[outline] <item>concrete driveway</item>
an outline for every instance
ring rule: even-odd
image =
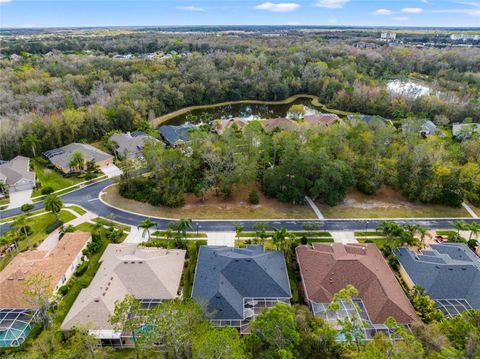
[[[31,197],[33,190],[26,190],[22,191],[10,192],[10,203],[8,207],[8,209],[16,208],[20,207],[24,204],[28,203],[32,203]]]
[[[120,175],[123,173],[116,165],[112,164],[107,166],[101,167],[101,171],[109,178],[121,176]]]

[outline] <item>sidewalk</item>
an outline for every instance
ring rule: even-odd
[[[340,243],[357,243],[359,242],[355,239],[354,232],[341,232],[335,231],[337,232],[331,231],[330,232],[335,242]]]
[[[232,247],[234,247],[235,238],[236,234],[235,232],[207,232],[207,238],[208,236],[207,243],[209,245],[222,245]]]

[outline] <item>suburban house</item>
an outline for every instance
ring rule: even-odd
[[[317,126],[322,125],[329,126],[339,121],[341,121],[339,117],[335,114],[325,113],[321,114],[305,115],[304,118],[304,122],[312,126]]]
[[[122,133],[113,134],[108,140],[116,143],[116,153],[120,156],[124,158],[132,159],[139,158],[143,158],[143,148],[146,142],[150,141],[155,143],[159,141],[155,138],[143,132],[139,131],[132,132]]]
[[[230,118],[232,119],[227,119],[219,120],[215,121],[215,125],[214,125],[216,133],[220,135],[224,133],[226,129],[230,128],[231,126],[236,125],[241,131],[247,125],[249,121],[243,118]]]
[[[0,273],[0,347],[18,346],[26,339],[34,324],[36,317],[35,303],[26,299],[24,294],[26,281],[34,276],[40,276],[49,280],[49,284],[53,294],[68,281],[78,266],[82,262],[83,250],[91,239],[91,234],[84,232],[71,232],[64,235],[53,248],[40,249],[18,253],[13,259]]]
[[[409,133],[414,133],[412,132],[418,133],[425,138],[431,135],[437,135],[440,137],[446,137],[445,133],[436,126],[432,121],[425,119],[420,120],[412,119],[406,119],[402,125],[403,131]]]
[[[0,163],[0,182],[6,183],[9,187],[9,192],[13,192],[25,190],[29,190],[34,188],[36,182],[35,177],[35,173],[29,170],[30,159],[26,157],[20,156],[14,157],[14,159]]]
[[[73,153],[78,152],[82,153],[86,162],[93,160],[98,167],[105,167],[113,164],[113,156],[102,151],[88,144],[82,143],[72,143],[56,149],[46,151],[42,154],[57,168],[64,173],[70,173],[76,169],[69,165],[72,157]]]
[[[361,122],[368,124],[376,125],[374,124],[382,124],[386,123],[386,119],[380,116],[374,115],[353,114],[347,116],[348,121],[353,125],[357,125]]]
[[[291,293],[288,275],[283,252],[279,251],[265,251],[262,245],[249,245],[245,248],[235,248],[224,246],[201,246],[199,251],[192,294],[192,298],[198,302],[207,304],[207,312],[211,317],[213,326],[230,326],[238,328],[242,334],[249,332],[249,321],[253,319],[265,309],[273,306],[278,303],[290,304]]]
[[[263,128],[265,132],[269,133],[278,128],[281,130],[292,130],[296,128],[297,127],[297,123],[293,120],[292,120],[285,118],[277,118],[273,119],[269,119],[261,121],[262,128]]]
[[[184,144],[189,142],[189,132],[194,128],[196,128],[196,126],[192,124],[186,123],[179,126],[167,125],[161,126],[158,130],[163,138],[169,145],[173,147]]]
[[[179,286],[185,259],[185,250],[156,248],[145,248],[139,247],[135,244],[109,244],[101,259],[101,265],[89,286],[81,291],[63,322],[61,326],[61,330],[68,331],[79,325],[88,327],[91,334],[100,339],[103,345],[109,345],[119,347],[132,347],[131,334],[116,330],[109,322],[109,318],[114,312],[116,302],[122,300],[129,294],[140,300],[143,307],[147,309],[160,303],[165,300],[170,300],[180,297]]]
[[[470,138],[475,134],[480,135],[480,124],[474,123],[454,123],[452,126],[452,132],[453,136],[462,139],[466,139]]]
[[[422,250],[418,253],[402,246],[395,251],[400,264],[400,273],[404,281],[410,288],[417,284],[425,289],[427,295],[436,302],[438,308],[442,310],[446,316],[454,316],[468,309],[480,309],[480,260],[464,243],[431,244],[429,249]]]
[[[318,315],[330,322],[334,327],[338,327],[338,318],[346,316],[360,318],[365,322],[364,339],[371,339],[377,332],[382,331],[388,335],[388,329],[384,324],[389,317],[394,317],[399,324],[410,324],[418,319],[415,311],[391,270],[375,244],[348,244],[336,243],[330,244],[314,243],[310,245],[301,245],[296,248],[296,255],[301,277],[302,290],[306,301],[309,305],[314,315]],[[336,312],[329,310],[329,306],[333,299],[335,294],[348,285],[353,285],[358,291],[358,297],[353,299],[354,305],[345,301],[340,302],[342,309]]]

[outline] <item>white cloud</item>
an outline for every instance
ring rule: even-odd
[[[375,15],[391,15],[393,12],[392,11],[387,9],[384,9],[380,8],[382,9],[378,9],[375,11]]]
[[[335,24],[339,21],[335,18],[332,18],[327,21],[331,24]]]
[[[174,8],[178,10],[191,11],[204,11],[204,9],[200,7],[192,6],[175,6]]]
[[[11,0],[0,0],[0,3],[7,3],[11,2]]]
[[[404,13],[418,14],[423,12],[423,9],[421,8],[403,8],[401,11]]]
[[[426,4],[430,4],[429,0],[420,0],[421,2]]]
[[[317,2],[315,4],[316,7],[331,8],[342,8],[351,0],[317,0]]]
[[[476,16],[480,16],[480,10],[470,10],[472,11],[468,11],[467,14],[469,15]]]
[[[266,2],[255,6],[254,9],[261,10],[265,10],[275,12],[287,12],[295,10],[300,7],[300,5],[295,3],[278,3]]]
[[[393,20],[398,21],[405,21],[409,19],[408,17],[396,17],[394,18],[393,19]]]

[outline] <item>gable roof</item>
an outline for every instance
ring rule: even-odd
[[[113,156],[102,151],[88,144],[82,143],[72,143],[65,146],[55,149],[46,151],[42,154],[54,164],[64,169],[70,168],[69,164],[73,153],[76,152],[80,152],[83,154],[85,161],[89,161],[94,160],[96,163],[110,159],[113,159]]]
[[[96,330],[114,329],[108,321],[114,310],[116,302],[122,300],[129,294],[138,299],[146,299],[166,300],[176,298],[184,264],[185,250],[170,250],[159,248],[140,248],[135,244],[109,244],[101,259],[102,263],[89,286],[81,291],[62,324],[62,330],[69,330],[79,324],[88,325],[89,329]]]
[[[179,126],[167,125],[161,126],[158,130],[162,136],[171,146],[175,146],[179,144],[184,143],[189,141],[189,133],[190,129],[194,128],[197,126],[187,123]]]
[[[306,123],[314,126],[323,125],[329,126],[337,121],[341,120],[340,119],[336,114],[324,113],[323,114],[307,115],[304,116],[304,122]]]
[[[410,119],[405,119],[402,124],[402,129],[406,132],[416,132],[423,133],[426,135],[432,135],[437,134],[441,137],[446,137],[445,133],[441,130],[430,120],[424,119],[420,120]]]
[[[244,319],[244,298],[250,297],[261,298],[265,297],[274,298],[290,298],[291,294],[288,276],[282,251],[265,251],[263,247],[251,245],[246,248],[235,248],[224,246],[201,246],[198,257],[192,294],[192,298],[198,301],[208,301],[207,310],[213,314],[214,319],[225,319],[240,320]]]
[[[457,137],[458,136],[466,138],[471,137],[471,134],[475,132],[479,134],[480,134],[480,124],[476,123],[454,123],[452,126],[452,132],[453,136]]]
[[[230,119],[224,119],[216,121],[215,122],[215,131],[220,135],[227,129],[231,127],[232,125],[236,124],[240,130],[244,130],[242,129],[248,124],[248,120],[247,120],[243,118],[232,118]]]
[[[58,243],[55,248],[49,251],[36,250],[23,252],[16,255],[10,263],[0,273],[0,308],[32,308],[31,304],[24,301],[24,286],[25,280],[34,275],[51,276],[51,281],[50,283],[52,291],[65,274],[91,237],[91,233],[81,232],[73,232],[71,233],[66,233]]]
[[[126,156],[131,159],[142,156],[143,147],[147,141],[158,142],[158,140],[151,136],[150,136],[140,131],[114,134],[108,139],[111,141],[115,141],[118,146],[117,151],[120,156]]]
[[[368,124],[376,122],[385,123],[386,120],[382,117],[377,115],[370,115],[356,114],[352,114],[347,116],[347,119],[353,123],[358,123],[358,121],[364,122]]]
[[[327,244],[315,243],[311,245],[303,245],[296,248],[297,261],[299,265],[304,290],[307,300],[317,303],[330,303],[336,293],[351,283],[359,292],[358,296],[364,303],[367,312],[373,324],[383,324],[390,315],[403,325],[417,320],[417,315],[377,247],[373,244],[343,244],[339,243]]]
[[[480,309],[480,260],[467,246],[462,243],[443,243],[441,244],[430,244],[431,250],[423,250],[418,254],[405,247],[398,248],[396,252],[398,260],[412,281],[417,284],[426,289],[428,295],[433,299],[466,299],[473,309]]]
[[[270,132],[277,128],[279,128],[282,130],[290,130],[296,128],[297,124],[294,120],[292,120],[285,118],[276,118],[274,119],[269,119],[261,121],[262,128],[267,132]]]
[[[13,159],[7,162],[0,164],[0,179],[5,181],[10,187],[22,180],[26,180],[31,182],[35,182],[35,173],[29,170],[29,165],[30,159],[26,157],[22,156],[18,156]]]

